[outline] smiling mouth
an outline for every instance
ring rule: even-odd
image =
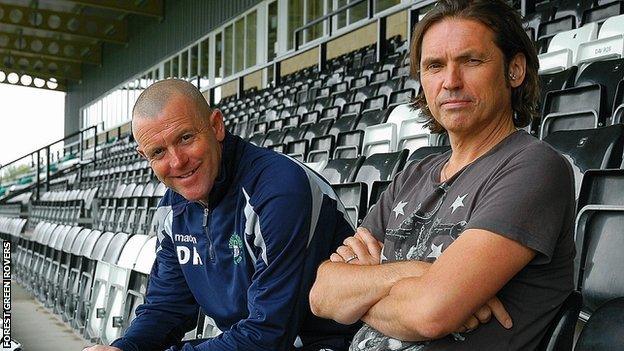
[[[181,175],[179,176],[173,177],[179,179],[184,179],[189,177],[193,175],[197,171],[199,167],[196,168],[189,172]]]

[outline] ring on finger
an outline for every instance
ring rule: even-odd
[[[358,258],[358,257],[355,253],[354,255],[350,257],[345,260],[345,263],[349,263],[349,262]]]

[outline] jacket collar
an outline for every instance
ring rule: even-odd
[[[209,196],[209,209],[214,209],[220,202],[227,193],[234,177],[235,177],[242,152],[243,145],[242,140],[238,137],[233,135],[226,131],[225,137],[222,143],[222,150],[220,170]]]

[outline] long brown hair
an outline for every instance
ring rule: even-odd
[[[505,72],[508,71],[510,61],[519,53],[523,53],[526,58],[526,71],[524,80],[521,85],[516,88],[512,88],[511,101],[514,113],[513,120],[515,126],[521,128],[527,126],[538,113],[538,104],[540,88],[538,72],[539,64],[535,47],[523,29],[521,18],[517,11],[512,8],[502,0],[440,0],[424,17],[415,27],[412,36],[410,59],[411,65],[411,74],[414,79],[419,79],[420,71],[421,47],[424,34],[432,25],[450,17],[478,21],[493,31],[495,43],[504,55]],[[427,125],[433,133],[444,132],[444,128],[437,122],[430,112],[423,92],[421,90],[413,101],[413,106],[420,109],[428,121]],[[506,80],[509,84],[509,75],[505,74]]]

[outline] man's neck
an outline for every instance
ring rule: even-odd
[[[449,133],[450,143],[451,143],[452,153],[447,166],[447,173],[449,177],[478,158],[486,153],[508,136],[517,130],[516,129],[511,118],[503,118],[494,122],[482,129],[469,134],[457,134]]]

